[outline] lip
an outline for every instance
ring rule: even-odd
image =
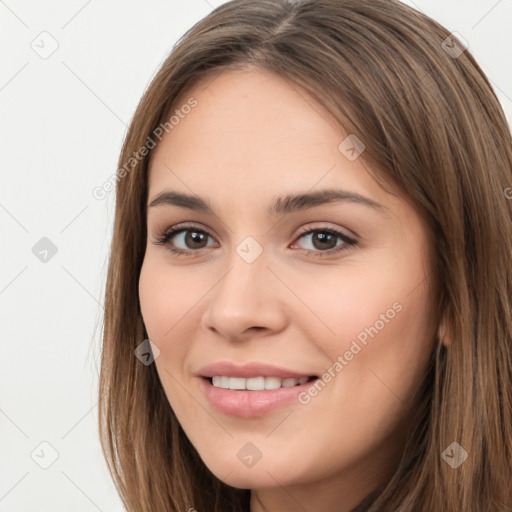
[[[301,371],[293,370],[278,366],[255,362],[238,365],[225,360],[204,366],[195,374],[198,378],[200,388],[213,407],[224,414],[245,418],[254,418],[267,414],[276,409],[298,400],[298,395],[306,390],[314,381],[310,381],[303,384],[291,387],[283,387],[272,390],[251,391],[247,390],[231,390],[213,386],[209,379],[214,376],[242,377],[247,378],[263,376],[267,377],[292,378],[299,379],[303,377],[319,377],[314,373],[309,373]]]

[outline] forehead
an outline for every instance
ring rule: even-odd
[[[250,193],[252,199],[285,189],[291,192],[342,185],[357,192],[382,198],[385,193],[370,175],[361,159],[350,161],[340,150],[340,145],[348,136],[334,116],[297,84],[268,71],[252,68],[245,70],[229,70],[203,80],[179,96],[173,108],[175,116],[173,126],[154,150],[149,177],[150,195],[165,187],[208,195],[216,195],[229,201],[229,190],[237,186],[239,194]],[[182,107],[192,100],[198,103],[191,109]],[[245,192],[239,189],[241,184],[245,184]]]

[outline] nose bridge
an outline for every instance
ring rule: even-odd
[[[215,298],[216,302],[222,302],[233,311],[236,306],[241,310],[255,305],[262,302],[263,296],[271,292],[267,285],[269,271],[267,267],[268,260],[267,254],[263,252],[263,248],[252,236],[250,240],[245,239],[235,247],[228,260],[227,271],[216,287]]]

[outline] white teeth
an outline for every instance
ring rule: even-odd
[[[255,377],[253,378],[247,378],[246,381],[245,385],[245,389],[250,390],[261,390],[265,389],[265,377]]]
[[[229,389],[237,390],[242,389],[246,389],[245,384],[246,378],[229,377],[229,381],[228,386]]]
[[[293,378],[284,378],[286,379],[282,379],[282,381],[281,385],[284,387],[290,387],[294,386],[299,382],[297,379]]]
[[[281,387],[291,387],[303,384],[308,381],[308,377],[303,377],[299,379],[292,378],[266,377],[261,376],[257,377],[248,378],[221,376],[212,376],[212,382],[213,386],[233,390],[254,390],[256,391],[277,389]]]
[[[281,379],[277,377],[265,377],[265,389],[268,390],[277,389],[281,387],[281,385],[282,379]]]

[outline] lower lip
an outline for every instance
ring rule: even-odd
[[[221,412],[228,415],[246,418],[254,418],[268,413],[291,402],[298,400],[298,395],[308,389],[317,380],[313,380],[304,384],[291,387],[283,387],[272,390],[253,391],[241,390],[231,390],[213,386],[207,378],[200,377],[200,386],[202,391],[214,407]]]

